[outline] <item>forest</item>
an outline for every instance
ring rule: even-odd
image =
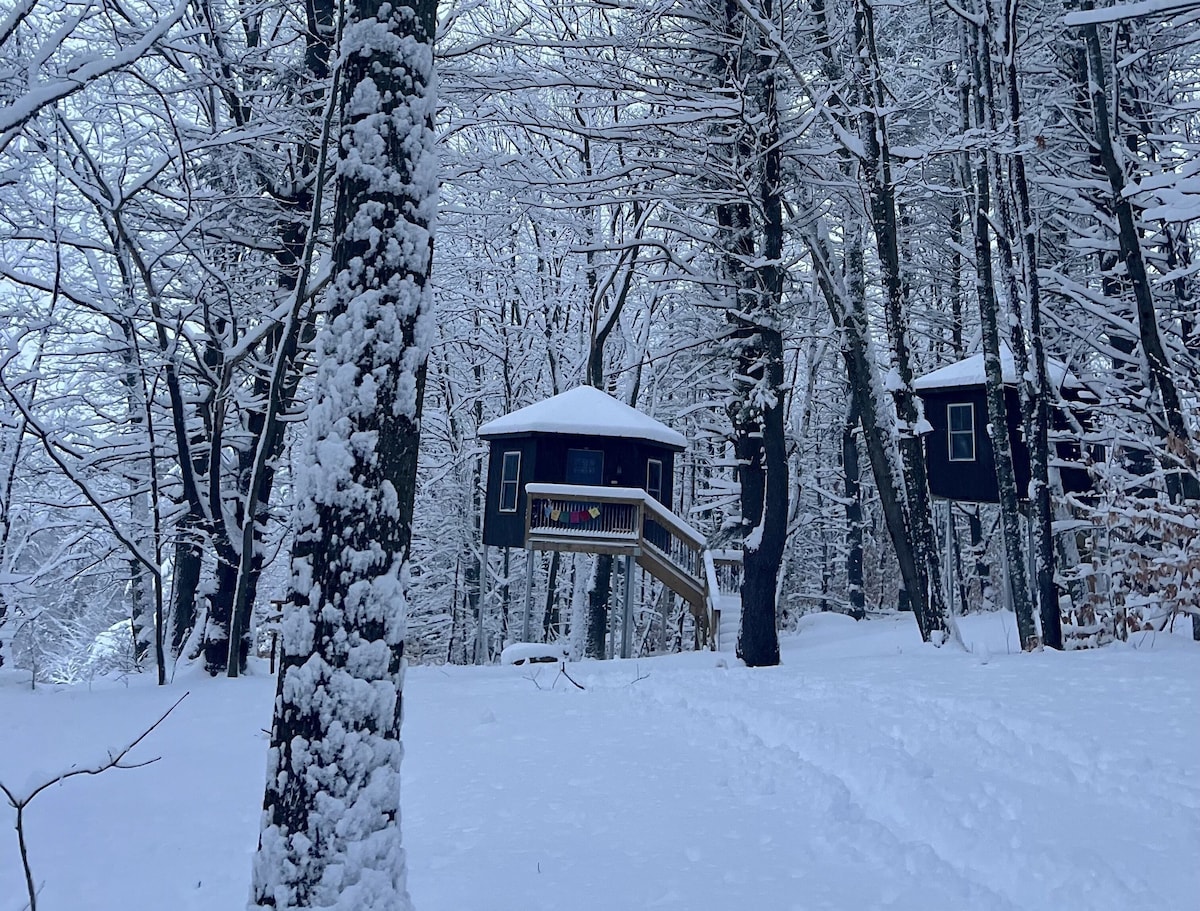
[[[793,862],[761,864],[769,845],[802,844],[826,907],[1173,908],[1188,886],[1196,800],[1187,722],[1200,628],[1200,260],[1200,2],[1057,0],[305,0],[7,0],[0,10],[0,692],[22,749],[0,757],[0,794],[15,815],[16,847],[0,851],[26,909],[92,882],[62,859],[93,828],[51,808],[55,840],[36,818],[73,779],[103,775],[115,825],[149,819],[177,792],[229,769],[253,791],[268,737],[257,845],[225,784],[157,828],[191,845],[145,867],[163,894],[207,887],[194,865],[227,850],[217,889],[239,886],[250,859],[250,908],[394,911],[411,907],[400,835],[401,727],[409,665],[418,696],[414,870],[432,875],[479,832],[501,828],[472,859],[479,875],[416,882],[446,907],[557,907],[552,889],[621,906],[701,907],[741,877],[761,885]],[[513,433],[604,433],[644,460],[610,481],[594,449],[566,449],[567,480],[527,474]],[[723,842],[724,883],[688,899],[704,876],[662,886],[668,865],[596,885],[571,852],[603,851],[623,831],[613,864],[630,869],[677,841],[691,869]],[[53,759],[153,708],[138,734],[94,763]],[[1062,853],[1099,833],[1151,857],[1124,868]],[[153,764],[139,745],[157,740],[176,779],[126,793],[108,783]],[[563,426],[519,425],[523,407],[588,402]],[[541,814],[592,828],[576,846],[545,842]],[[488,529],[493,510],[524,518],[522,548]],[[688,811],[710,804],[739,825],[720,833]],[[504,883],[510,895],[454,898],[454,889]],[[1055,700],[1076,687],[1094,696],[1063,717]],[[1149,712],[1129,697],[1134,679],[1158,694]],[[991,857],[1032,873],[998,877]],[[650,806],[662,828],[632,824]],[[1123,774],[1154,770],[1132,791]]]
[[[595,385],[685,434],[673,510],[733,548],[757,527],[760,547],[747,550],[745,623],[790,628],[808,611],[866,612],[909,606],[926,638],[939,635],[951,613],[1012,605],[1030,643],[1095,645],[1139,629],[1191,621],[1200,636],[1195,518],[1200,333],[1193,252],[1198,198],[1196,4],[1181,0],[1114,5],[1000,0],[892,3],[755,0],[545,4],[493,2],[442,5],[436,25],[438,210],[431,279],[437,314],[421,330],[423,400],[409,577],[408,658],[421,662],[491,662],[513,635],[526,561],[480,544],[485,446],[475,432],[487,420],[581,384]],[[338,218],[334,198],[340,13],[336,4],[187,0],[170,9],[111,0],[58,4],[21,0],[3,14],[0,52],[0,657],[44,681],[73,681],[118,668],[166,672],[179,657],[201,658],[211,673],[236,675],[278,622],[296,539],[294,481],[311,428],[317,330],[328,316]],[[982,351],[988,371],[985,422],[996,438],[997,503],[953,503],[951,534],[926,485],[925,420],[913,378]],[[544,634],[585,650],[584,625],[612,589],[610,560],[544,553],[533,568]],[[694,618],[643,579],[636,624],[644,652],[695,647]],[[1090,489],[1064,493],[1056,440],[1070,439]],[[1063,408],[1056,362],[1088,390],[1087,410]],[[1011,473],[1013,442],[1028,451],[1027,487]]]

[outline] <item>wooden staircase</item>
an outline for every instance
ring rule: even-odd
[[[740,564],[740,552],[712,552],[699,532],[644,491],[636,488],[613,488],[531,483],[527,485],[525,547],[530,550],[555,550],[632,556],[637,564],[681,597],[690,607],[701,628],[703,641],[715,650],[729,643],[722,640],[722,612],[729,627],[730,595],[721,593],[718,567],[730,563],[730,554],[735,553]]]

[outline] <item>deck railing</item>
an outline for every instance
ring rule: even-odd
[[[644,495],[643,540],[645,545],[655,550],[678,570],[693,578],[702,579],[704,572],[702,556],[705,548],[705,541],[702,535],[649,495]]]
[[[640,563],[693,605],[693,609],[704,614],[710,630],[713,622],[712,601],[707,595],[708,581],[704,560],[706,542],[701,534],[644,491],[639,489],[532,483],[526,486],[526,546],[535,549],[554,549],[636,555]]]
[[[543,484],[528,484],[527,489],[528,500],[526,538],[557,537],[609,538],[636,541],[641,533],[644,492],[635,489]]]

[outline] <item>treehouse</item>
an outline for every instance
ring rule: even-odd
[[[933,497],[962,502],[999,503],[993,444],[988,429],[984,357],[982,352],[917,378],[912,385],[923,403],[927,428],[924,434],[925,452],[930,488]],[[1081,493],[1091,489],[1090,477],[1081,463],[1081,444],[1072,431],[1073,424],[1086,421],[1087,405],[1095,398],[1087,388],[1061,361],[1047,358],[1047,372],[1054,401],[1063,403],[1051,411],[1051,471],[1057,471],[1065,493]],[[1024,436],[1015,363],[1009,348],[1001,348],[1002,375],[1018,497],[1027,498],[1031,470],[1029,449]],[[1076,411],[1074,423],[1069,417]]]
[[[478,435],[490,443],[483,539],[486,546],[525,547],[528,506],[527,487],[529,483],[640,490],[669,510],[673,501],[674,456],[686,448],[686,439],[676,431],[591,386],[580,386],[482,425]],[[594,503],[585,509],[579,504],[558,512],[555,520],[564,532],[583,531],[595,524]]]
[[[625,558],[621,655],[631,655],[632,568],[635,563],[682,598],[711,634],[710,643],[719,648],[721,605],[714,560],[701,534],[673,512],[675,457],[687,447],[686,439],[671,428],[593,387],[581,386],[483,424],[478,433],[490,446],[483,533],[484,546],[526,548],[528,557],[522,641],[531,641],[531,586],[535,550],[606,554]],[[737,615],[726,609],[726,627]]]

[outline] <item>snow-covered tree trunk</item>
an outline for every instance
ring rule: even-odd
[[[276,464],[283,452],[285,423],[280,418],[295,402],[302,375],[297,366],[302,344],[312,340],[313,328],[311,316],[291,320],[269,333],[265,345],[266,358],[274,361],[275,371],[257,373],[252,383],[254,400],[263,406],[247,411],[247,430],[258,445],[243,447],[238,453],[240,490],[245,505],[238,562],[233,591],[225,595],[233,601],[227,674],[234,677],[244,669],[254,634],[252,618],[265,559],[261,534],[270,517],[270,504],[276,476]],[[319,205],[323,181],[322,129],[313,126],[295,148],[295,175],[284,196],[288,203],[279,225],[279,245],[274,254],[279,292],[296,304],[306,296],[312,255],[310,235],[313,205]],[[305,50],[305,77],[310,86],[304,98],[304,106],[315,111],[325,102],[335,35],[336,3],[332,0],[311,0],[306,5]]]
[[[789,492],[785,430],[784,350],[782,307],[786,271],[783,261],[784,223],[782,137],[775,54],[768,49],[760,24],[773,23],[780,14],[771,0],[761,0],[749,14],[732,3],[724,4],[719,36],[724,43],[716,61],[718,85],[727,91],[740,93],[747,119],[722,128],[727,167],[746,183],[734,192],[734,200],[716,206],[725,277],[731,287],[731,305],[726,314],[734,363],[730,397],[726,406],[731,422],[740,493],[741,520],[744,527],[741,625],[736,652],[750,666],[773,666],[780,662],[777,622],[778,585],[786,536]]]
[[[855,72],[864,104],[858,116],[859,138],[863,145],[862,170],[867,189],[871,224],[875,237],[884,294],[884,314],[891,348],[893,375],[889,380],[898,420],[895,446],[898,450],[907,518],[907,535],[917,579],[905,578],[905,587],[926,640],[937,629],[939,638],[946,625],[947,611],[944,601],[923,444],[918,427],[920,420],[913,387],[912,355],[908,328],[910,300],[902,270],[899,219],[886,113],[890,105],[877,43],[874,7],[864,0],[854,0],[854,32],[858,58]]]
[[[1011,246],[1006,258],[1020,260],[1024,297],[1010,291],[1010,305],[1015,311],[1020,303],[1020,318],[1012,320],[1012,348],[1017,362],[1024,428],[1030,455],[1032,544],[1036,590],[1043,644],[1056,649],[1062,649],[1062,623],[1056,585],[1049,441],[1051,397],[1057,398],[1057,390],[1050,388],[1043,334],[1037,231],[1033,213],[1022,136],[1022,107],[1018,65],[1018,20],[1016,0],[1004,0],[1002,21],[997,23],[993,4],[988,4],[992,35],[1000,34],[999,87],[994,100],[998,106],[1007,101],[1007,110],[998,114],[1001,121],[1006,120],[1011,143],[1008,172],[1009,186],[1014,205],[1001,206],[1002,222],[1012,222],[1015,207],[1016,225],[1006,226]],[[997,180],[997,194],[1006,193]]]
[[[399,826],[401,692],[403,672],[406,564],[409,553],[421,406],[431,327],[429,275],[437,178],[432,126],[435,109],[432,48],[436,8],[432,0],[393,5],[385,0],[352,0],[346,6],[339,51],[341,132],[337,173],[332,286],[326,319],[316,341],[317,365],[299,493],[293,588],[283,624],[283,657],[276,700],[262,830],[254,865],[253,908],[392,911],[409,907]]]
[[[985,369],[988,430],[992,443],[1000,505],[1002,530],[1010,592],[1022,649],[1032,649],[1038,644],[1038,632],[1034,621],[1027,580],[1013,454],[1009,430],[999,331],[1000,317],[992,267],[990,175],[988,151],[979,149],[974,152],[975,186],[973,200],[977,291]],[[975,44],[971,64],[975,88],[975,127],[982,130],[989,122],[986,106],[992,93],[990,48],[985,29],[979,26],[974,32]]]
[[[1117,237],[1125,278],[1132,290],[1138,336],[1150,381],[1162,410],[1152,418],[1156,431],[1165,439],[1160,455],[1168,472],[1168,489],[1173,500],[1200,498],[1200,484],[1196,476],[1198,458],[1188,421],[1187,410],[1177,384],[1174,366],[1162,338],[1153,287],[1132,202],[1127,188],[1129,183],[1119,145],[1121,137],[1114,134],[1113,119],[1106,91],[1106,71],[1097,24],[1090,23],[1082,27],[1088,71],[1087,88],[1091,106],[1094,148],[1109,185],[1111,206],[1117,221]],[[1083,0],[1081,8],[1088,11],[1093,5],[1091,0]]]
[[[846,585],[851,617],[860,621],[866,617],[863,566],[863,531],[864,527],[861,488],[861,473],[856,435],[859,424],[859,412],[855,398],[851,397],[842,430],[842,464],[844,488],[843,492],[846,527]]]

